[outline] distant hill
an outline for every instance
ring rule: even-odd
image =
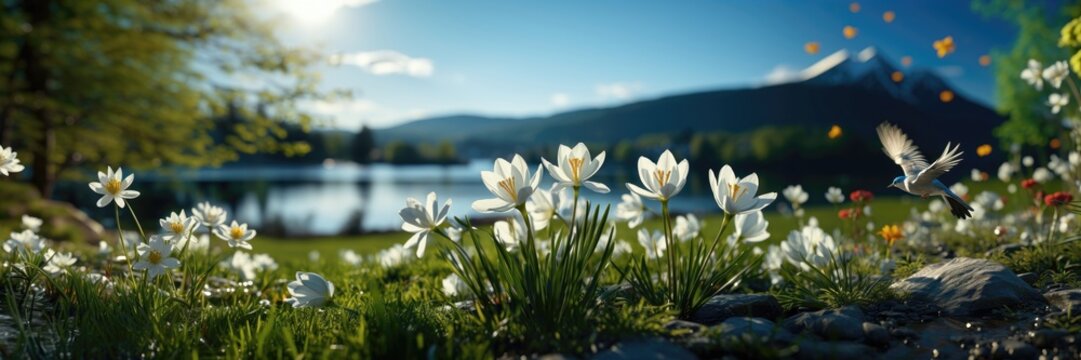
[[[705,131],[745,132],[768,125],[806,127],[824,134],[832,124],[839,124],[847,134],[873,139],[874,127],[882,121],[894,122],[910,133],[929,156],[936,156],[947,141],[960,142],[973,150],[977,144],[994,143],[991,131],[1004,119],[989,108],[966,97],[933,72],[924,70],[903,70],[903,81],[894,82],[890,76],[899,69],[886,57],[871,47],[856,54],[841,51],[828,56],[800,73],[799,77],[789,82],[761,87],[708,91],[669,96],[607,108],[586,109],[533,118],[506,118],[463,115],[423,119],[376,132],[379,141],[402,140],[418,142],[445,139],[465,145],[469,154],[483,154],[487,148],[494,153],[518,147],[585,141],[611,144],[623,140],[660,132]],[[951,91],[954,95],[951,102],[940,101],[942,91]]]

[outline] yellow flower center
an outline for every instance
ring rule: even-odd
[[[573,181],[577,183],[580,179],[580,174],[582,167],[584,163],[584,159],[580,158],[572,158],[568,160],[568,162],[571,169],[571,176]]]
[[[150,252],[147,257],[148,262],[156,265],[161,263],[162,259],[162,254],[158,251],[154,250],[150,251]]]
[[[243,229],[242,229],[238,226],[232,226],[230,230],[230,236],[235,239],[239,239],[243,237],[244,233]]]
[[[184,225],[178,221],[175,221],[170,223],[170,228],[173,233],[178,234],[182,233],[184,230]]]
[[[121,183],[120,179],[116,178],[110,178],[104,185],[105,190],[109,193],[114,195],[120,193],[121,189]]]
[[[509,177],[504,179],[498,183],[499,188],[503,190],[510,195],[511,198],[516,202],[518,201],[516,187],[516,183],[514,177]]]
[[[738,182],[736,183],[729,184],[730,192],[730,197],[734,199],[738,199],[746,190],[746,188],[741,187]]]
[[[654,175],[659,187],[665,186],[669,181],[671,177],[671,171],[655,170]]]

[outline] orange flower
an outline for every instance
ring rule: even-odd
[[[902,232],[899,226],[895,225],[885,225],[878,233],[887,243],[891,248],[895,242],[904,237]]]
[[[843,135],[842,129],[840,126],[835,124],[831,128],[828,133],[828,137],[831,139],[836,139]]]
[[[813,42],[808,42],[804,45],[804,49],[808,54],[813,55],[817,54],[819,52],[820,48],[820,44],[817,42],[811,41]]]
[[[843,34],[846,39],[852,39],[857,36],[858,32],[858,31],[855,27],[851,26],[845,26],[843,29]]]
[[[900,83],[904,78],[904,74],[899,71],[895,71],[891,73],[891,79],[895,82]]]
[[[859,3],[858,2],[854,2],[849,5],[849,10],[853,13],[858,13],[861,9],[861,7]]]
[[[884,21],[887,23],[892,23],[895,19],[896,14],[892,11],[885,11],[882,16]]]
[[[912,60],[911,56],[904,56],[901,58],[901,62],[902,66],[907,67],[908,67],[912,64]]]
[[[1057,138],[1052,138],[1049,143],[1049,147],[1056,150],[1060,148],[1061,148],[1061,140]]]
[[[951,102],[954,98],[954,96],[955,96],[953,92],[949,90],[942,90],[939,95],[940,99],[943,103],[947,103]]]
[[[983,157],[987,156],[991,154],[993,147],[989,144],[984,144],[979,146],[978,145],[976,152],[979,157]]]
[[[940,40],[936,40],[933,44],[933,46],[936,51],[939,58],[942,58],[951,53],[955,52],[955,45],[952,36],[947,36]]]
[[[988,55],[983,55],[979,57],[979,63],[981,66],[986,67],[990,65],[992,60],[990,56]]]

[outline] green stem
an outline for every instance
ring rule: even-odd
[[[121,248],[120,250],[124,255],[125,260],[129,271],[129,274],[133,272],[133,267],[131,261],[131,255],[128,254],[128,249],[124,235],[121,223],[120,218],[119,206],[114,205],[115,213],[115,219],[120,241]]]
[[[674,239],[670,213],[667,199],[661,200],[663,224],[665,234],[666,252],[666,257],[668,268],[669,285],[671,289],[679,289],[680,281],[675,270],[678,256],[678,247]]]
[[[580,186],[573,186],[573,197],[571,222],[570,224],[572,233],[575,227],[577,211],[580,192]]]
[[[141,236],[142,236],[143,240],[149,242],[149,240],[146,236],[144,231],[138,218],[133,208],[130,203],[129,201],[127,204],[127,208],[128,208],[136,224]]]

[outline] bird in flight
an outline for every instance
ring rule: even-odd
[[[965,219],[971,217],[972,208],[961,197],[957,195],[941,182],[937,178],[950,170],[961,161],[959,147],[948,144],[940,157],[932,163],[928,164],[925,158],[909,138],[897,127],[889,123],[882,123],[876,129],[884,151],[892,160],[902,168],[904,175],[895,177],[889,187],[895,187],[913,195],[917,195],[924,199],[933,196],[940,196],[950,205],[951,213],[959,219]]]

